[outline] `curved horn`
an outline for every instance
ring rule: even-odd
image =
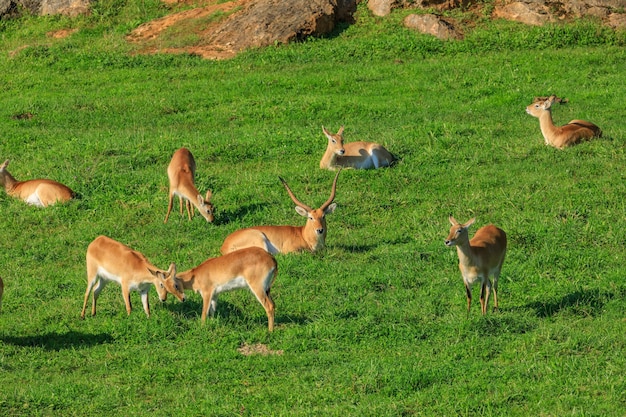
[[[313,209],[299,201],[295,196],[284,179],[283,178],[279,176],[279,178],[282,183],[286,189],[290,197],[295,204],[309,212],[313,211]]]
[[[321,210],[325,210],[333,201],[335,197],[337,180],[339,175],[341,171],[341,167],[337,172],[337,173],[334,179],[331,191],[331,194],[329,198],[320,208]]]

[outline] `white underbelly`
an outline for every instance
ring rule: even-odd
[[[44,206],[40,198],[39,197],[36,192],[35,192],[30,195],[24,200],[26,203],[40,207],[44,207]]]
[[[248,285],[244,277],[238,276],[224,284],[217,286],[214,292],[216,294],[237,289],[248,288]]]
[[[100,266],[97,271],[97,275],[102,279],[109,282],[114,282],[118,284],[118,285],[122,285],[122,277],[118,275],[111,273],[104,268]],[[129,282],[128,287],[129,291],[137,291],[142,292],[146,290],[152,284],[148,282]]]

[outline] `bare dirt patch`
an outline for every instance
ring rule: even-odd
[[[259,343],[254,345],[249,345],[245,343],[237,350],[244,356],[259,355],[267,356],[268,355],[283,355],[284,351],[282,350],[272,350],[267,347],[267,345]]]

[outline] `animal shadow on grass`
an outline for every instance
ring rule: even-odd
[[[332,246],[340,249],[346,252],[353,253],[366,253],[371,251],[382,245],[388,246],[404,244],[410,243],[412,241],[407,236],[402,238],[397,238],[392,240],[388,239],[384,239],[379,241],[372,241],[368,244],[333,244]]]
[[[258,203],[240,206],[236,210],[230,211],[219,211],[219,206],[213,224],[220,226],[228,224],[235,219],[239,219],[243,217],[248,214],[259,211],[259,210],[266,205]]]
[[[243,321],[257,319],[256,313],[248,308],[244,311],[238,307],[224,300],[218,298],[217,310],[214,316],[229,320]],[[200,322],[202,307],[202,300],[197,301],[188,299],[183,303],[177,303],[170,307],[171,311],[175,312],[187,319],[197,318]],[[288,323],[292,324],[303,325],[314,321],[306,317],[289,315],[278,314],[279,307],[277,304],[276,308],[275,323],[277,326]],[[254,300],[252,308],[255,308],[264,313],[259,322],[267,323],[267,319],[263,308],[256,300],[252,294],[249,295]],[[211,316],[207,316],[207,322],[211,320]]]
[[[618,296],[618,294],[607,292],[603,292],[598,289],[590,290],[579,290],[572,293],[568,294],[557,300],[553,300],[545,302],[534,302],[527,305],[528,308],[534,309],[537,316],[541,318],[550,317],[562,312],[569,312],[572,314],[583,317],[589,316],[594,317],[601,314],[606,302]]]
[[[66,333],[47,333],[39,335],[25,336],[1,336],[0,340],[4,343],[16,346],[25,347],[40,347],[49,351],[59,351],[71,348],[86,348],[97,345],[113,342],[114,338],[109,334],[102,333],[98,334],[88,334],[71,331]]]

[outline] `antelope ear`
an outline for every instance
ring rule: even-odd
[[[299,206],[295,206],[295,209],[298,214],[304,217],[308,217],[308,211],[303,208]]]
[[[201,206],[202,205],[205,203],[204,199],[202,195],[198,194],[197,197],[198,202]]]
[[[543,106],[546,110],[551,108],[553,103],[556,101],[557,97],[558,96],[552,95],[548,98],[548,99],[544,101],[544,105]]]
[[[451,224],[451,225],[455,226],[459,224],[457,220],[451,215],[449,215],[449,221]]]
[[[338,135],[342,135],[344,130],[344,126],[342,125],[339,130],[338,130],[336,134]]]
[[[334,212],[337,207],[337,203],[332,203],[325,209],[324,213],[326,214],[330,214]]]
[[[332,137],[332,133],[328,131],[325,127],[322,126],[323,132],[328,139],[333,139]]]
[[[208,202],[212,196],[212,191],[210,190],[208,190],[206,194],[205,200]]]
[[[0,170],[4,170],[8,165],[9,163],[9,159],[8,159],[0,166]]]
[[[176,267],[175,263],[171,263],[168,269],[167,274],[168,277],[174,277],[176,274]]]
[[[476,217],[472,218],[466,222],[463,226],[464,228],[468,228],[475,222],[476,218],[474,218]]]

